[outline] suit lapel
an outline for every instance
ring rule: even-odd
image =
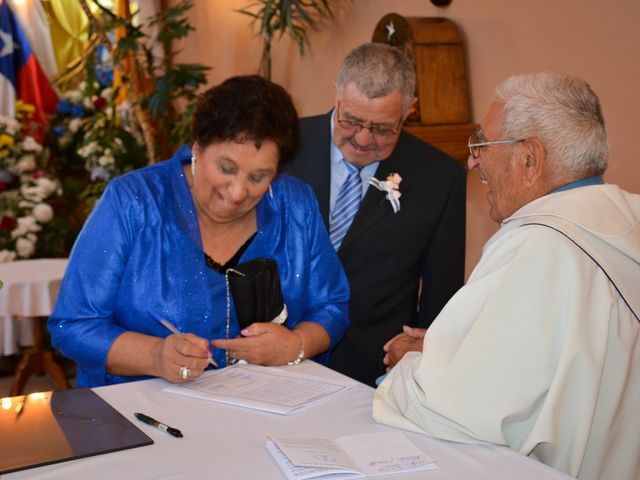
[[[386,215],[395,215],[390,203],[386,198],[386,193],[370,185],[355,217],[341,245],[340,250],[354,241],[369,230],[372,225]],[[412,167],[415,160],[407,157],[402,158],[401,137],[392,155],[387,159],[381,162],[374,177],[382,181],[386,180],[388,175],[392,173],[399,173],[401,177],[405,178]],[[407,191],[409,186],[403,182],[400,186],[400,192],[404,194]]]
[[[330,120],[331,112],[316,119],[318,123],[310,128],[308,132],[303,139],[303,144],[306,154],[311,161],[305,163],[305,170],[302,174],[302,179],[306,181],[313,189],[317,197],[322,218],[328,231],[329,221],[329,217],[331,173],[330,152],[329,150],[331,142]]]

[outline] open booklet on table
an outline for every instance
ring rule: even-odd
[[[269,436],[266,447],[289,480],[324,479],[346,479],[406,472],[429,470],[438,468],[434,461],[426,455],[401,432],[380,432],[344,436],[334,440],[325,438],[307,437],[297,437],[285,438],[277,436]]]
[[[291,414],[309,407],[335,394],[355,387],[359,383],[346,377],[336,378],[327,378],[297,373],[294,368],[277,368],[243,364],[239,364],[226,368],[205,373],[200,377],[188,383],[166,387],[164,391],[237,406],[281,414]]]

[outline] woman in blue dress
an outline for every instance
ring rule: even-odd
[[[192,128],[192,146],[183,146],[170,160],[147,167],[112,180],[76,240],[53,314],[48,324],[54,346],[78,364],[77,386],[91,387],[157,376],[179,384],[197,377],[208,367],[211,357],[222,368],[230,357],[262,365],[294,364],[307,357],[322,361],[348,328],[348,283],[327,234],[312,190],[305,183],[279,173],[298,147],[298,118],[290,97],[283,88],[254,75],[231,78],[202,94],[197,103]],[[238,264],[264,257],[276,260],[288,316],[286,324],[254,323],[241,331],[224,273]],[[171,334],[157,319],[168,319],[182,334]]]

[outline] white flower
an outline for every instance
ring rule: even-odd
[[[64,98],[71,102],[72,103],[76,104],[81,102],[84,97],[84,96],[80,90],[69,90],[64,94]]]
[[[42,223],[46,223],[53,219],[54,213],[52,208],[49,204],[45,203],[38,203],[33,209],[32,213],[38,222]]]
[[[100,157],[99,156],[98,163],[99,165],[105,167],[114,164],[115,160],[113,156],[105,154]]]
[[[369,179],[368,183],[381,191],[386,192],[386,197],[391,204],[394,213],[400,212],[400,203],[399,199],[401,195],[399,188],[402,178],[398,173],[390,173],[385,181],[381,181],[374,177]]]
[[[46,177],[41,177],[37,179],[36,178],[35,182],[37,186],[45,191],[45,198],[55,192],[58,188],[58,183]]]
[[[88,157],[92,155],[97,149],[98,151],[99,145],[94,141],[91,142],[85,145],[78,150],[78,154],[83,157]]]
[[[22,156],[15,166],[16,171],[20,173],[29,172],[34,170],[37,166],[34,155],[26,155]]]
[[[18,207],[21,208],[27,209],[33,207],[33,202],[26,200],[22,200],[18,203]]]
[[[18,228],[22,227],[26,232],[37,232],[41,230],[41,226],[37,222],[36,217],[32,215],[28,215],[26,216],[17,218],[17,222]]]
[[[16,252],[19,257],[23,258],[27,258],[31,256],[35,251],[35,243],[26,238],[18,238],[15,245],[16,247]]]
[[[81,126],[83,122],[81,118],[74,118],[69,121],[69,130],[73,133],[75,133]]]
[[[16,253],[12,251],[6,250],[8,249],[2,249],[4,250],[0,250],[0,263],[2,263],[9,262],[14,260],[16,256]]]
[[[103,96],[107,101],[112,100],[113,90],[111,87],[108,87],[103,90],[102,89],[101,96]]]
[[[32,136],[26,136],[22,143],[22,148],[26,151],[41,152],[43,148]]]
[[[46,193],[41,187],[35,186],[22,185],[20,188],[20,193],[26,200],[38,203],[42,201],[46,197]]]
[[[18,121],[13,118],[6,117],[2,117],[1,120],[5,125],[6,130],[8,134],[12,136],[16,134],[20,129],[20,125]]]

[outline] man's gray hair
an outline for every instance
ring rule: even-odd
[[[345,88],[349,83],[354,82],[357,88],[369,99],[384,97],[396,91],[401,94],[403,102],[403,113],[407,111],[414,97],[416,77],[415,69],[413,63],[403,52],[396,48],[382,43],[365,43],[351,51],[346,57],[341,67],[337,81],[337,95],[340,100]]]
[[[545,72],[519,75],[509,78],[496,88],[496,100],[504,102],[504,117],[502,127],[502,135],[506,138],[526,138],[537,137],[542,143],[553,171],[558,175],[573,174],[580,178],[602,174],[606,170],[609,150],[609,143],[602,111],[598,97],[585,80],[559,73]]]

